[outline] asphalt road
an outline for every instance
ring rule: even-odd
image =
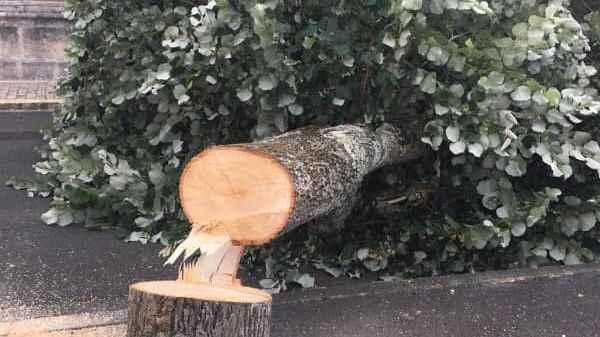
[[[11,139],[0,140],[0,219],[0,321],[100,310],[111,310],[121,308],[125,305],[128,285],[134,281],[156,279],[170,279],[176,276],[172,269],[164,268],[158,254],[159,246],[152,245],[129,244],[117,239],[112,232],[91,232],[78,226],[63,228],[45,226],[40,219],[40,214],[47,210],[48,200],[27,197],[25,193],[3,186],[9,176],[32,174],[31,166],[37,158],[33,148],[42,143],[38,139],[27,137]]]
[[[521,270],[485,273],[474,275],[429,278],[410,281],[390,283],[352,284],[330,288],[312,289],[282,294],[274,297],[271,336],[278,337],[493,337],[600,337],[600,265],[587,265],[575,267],[553,267],[536,270]],[[19,337],[124,337],[126,332],[126,309],[114,312],[45,318],[11,323],[0,323],[0,336]]]
[[[522,270],[484,273],[480,274],[420,279],[409,282],[351,285],[321,290],[306,290],[306,295],[290,294],[276,298],[273,309],[273,337],[306,337],[311,336],[334,337],[594,337],[600,336],[600,265],[589,265],[574,268],[552,267],[536,270]]]
[[[588,265],[574,268],[546,268],[538,270],[524,270],[424,279],[409,282],[369,284],[341,281],[332,287],[285,293],[274,297],[272,337],[369,337],[373,336],[458,337],[600,337],[600,265]],[[106,328],[87,328],[85,336],[122,337],[124,331],[122,310],[126,307],[128,284],[137,281],[175,278],[174,270],[163,267],[156,245],[128,244],[118,240],[112,232],[90,232],[78,226],[63,228],[44,226],[38,216],[47,209],[48,200],[28,198],[25,194],[2,186],[0,190],[0,332],[10,322],[53,316],[121,310],[119,314],[108,314],[110,323],[103,323]],[[37,159],[33,147],[42,143],[27,133],[0,137],[0,181],[4,182],[9,176],[31,174],[31,164]],[[74,315],[70,326],[87,327],[86,322]],[[21,326],[41,325],[43,320],[21,322]],[[76,336],[81,329],[58,335]],[[37,333],[30,336],[43,336]]]

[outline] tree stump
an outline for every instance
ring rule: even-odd
[[[128,312],[129,318],[127,337],[260,337],[269,337],[271,320],[271,296],[267,293],[256,289],[240,286],[222,287],[175,281],[141,282],[130,286]]]

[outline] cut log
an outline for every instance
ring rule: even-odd
[[[172,264],[183,254],[185,258],[177,281],[148,282],[135,284],[130,287],[128,337],[189,336],[224,337],[269,337],[270,326],[271,298],[266,292],[242,286],[236,275],[245,245],[259,245],[270,241],[279,235],[313,219],[326,216],[337,222],[342,221],[349,214],[362,181],[367,174],[385,165],[413,159],[419,155],[419,150],[405,144],[398,130],[386,125],[374,131],[367,127],[358,125],[342,125],[329,128],[305,128],[254,143],[211,147],[193,158],[183,171],[180,181],[180,197],[183,210],[192,224],[192,232],[176,249],[167,262]],[[203,255],[195,255],[199,249]]]
[[[194,337],[198,336],[213,337],[270,337],[271,296],[264,292],[251,288],[243,287],[219,287],[175,281],[142,282],[132,285],[129,290],[128,321],[127,337],[148,337],[171,336]]]
[[[191,160],[183,171],[180,181],[180,197],[183,211],[193,226],[193,232],[212,232],[222,236],[228,236],[235,245],[258,245],[266,243],[283,233],[311,220],[326,216],[335,222],[343,221],[353,207],[357,191],[366,175],[382,166],[414,159],[420,152],[417,148],[405,143],[399,131],[387,124],[376,130],[360,125],[341,125],[328,128],[304,128],[254,143],[218,146],[207,149]],[[189,242],[182,246],[176,257],[184,250],[189,251],[197,247]]]

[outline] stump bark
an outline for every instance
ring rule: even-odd
[[[128,322],[127,337],[264,337],[270,337],[271,311],[271,298],[269,294],[255,289],[244,287],[219,287],[175,281],[159,281],[133,284],[129,289]]]

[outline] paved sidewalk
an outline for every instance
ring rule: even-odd
[[[3,1],[0,1],[0,17],[32,17],[36,18],[43,17],[55,17],[62,18],[64,10],[64,1],[48,0],[39,0],[35,1],[29,0],[7,0]]]
[[[528,269],[457,276],[426,278],[400,282],[362,284],[354,282],[338,287],[311,289],[286,293],[274,296],[272,315],[272,337],[564,337],[600,337],[600,306],[600,266],[596,264],[572,267],[552,267],[536,270]],[[113,312],[53,317],[14,322],[0,323],[0,336],[13,337],[126,337],[126,310],[118,310]]]
[[[317,285],[326,287],[286,293],[274,296],[272,337],[580,337],[600,337],[600,265],[591,264],[583,266],[531,269],[423,279],[392,283],[369,283],[332,278],[317,274]],[[125,337],[127,287],[131,282],[176,278],[176,271],[172,268],[164,268],[157,254],[158,246],[125,243],[110,232],[89,232],[78,226],[66,228],[49,227],[42,224],[38,216],[48,208],[48,200],[27,198],[25,194],[1,186],[9,176],[31,174],[31,165],[38,158],[32,148],[44,144],[39,139],[19,131],[20,136],[0,138],[0,337]],[[2,116],[10,115],[0,111],[0,137],[2,132]],[[33,115],[50,116],[41,111]],[[244,272],[248,278],[260,277]],[[332,279],[336,281],[334,286],[328,286]],[[23,115],[26,110],[14,114]]]
[[[40,129],[44,128],[50,124],[50,112],[57,110],[61,102],[61,98],[56,95],[56,82],[52,81],[0,81],[0,139],[31,137],[38,134]]]
[[[50,81],[0,81],[0,110],[49,110],[56,107],[61,101],[56,92],[56,82]]]
[[[109,311],[119,309],[127,302],[127,287],[132,282],[144,280],[176,279],[176,272],[171,268],[163,268],[163,261],[158,255],[159,245],[143,245],[125,243],[117,237],[115,232],[91,232],[79,226],[64,228],[44,225],[39,216],[48,209],[48,199],[28,198],[26,194],[3,185],[10,176],[25,176],[33,174],[31,166],[38,158],[33,148],[44,144],[40,139],[0,139],[0,322],[37,318],[47,316],[68,315],[86,312]]]

